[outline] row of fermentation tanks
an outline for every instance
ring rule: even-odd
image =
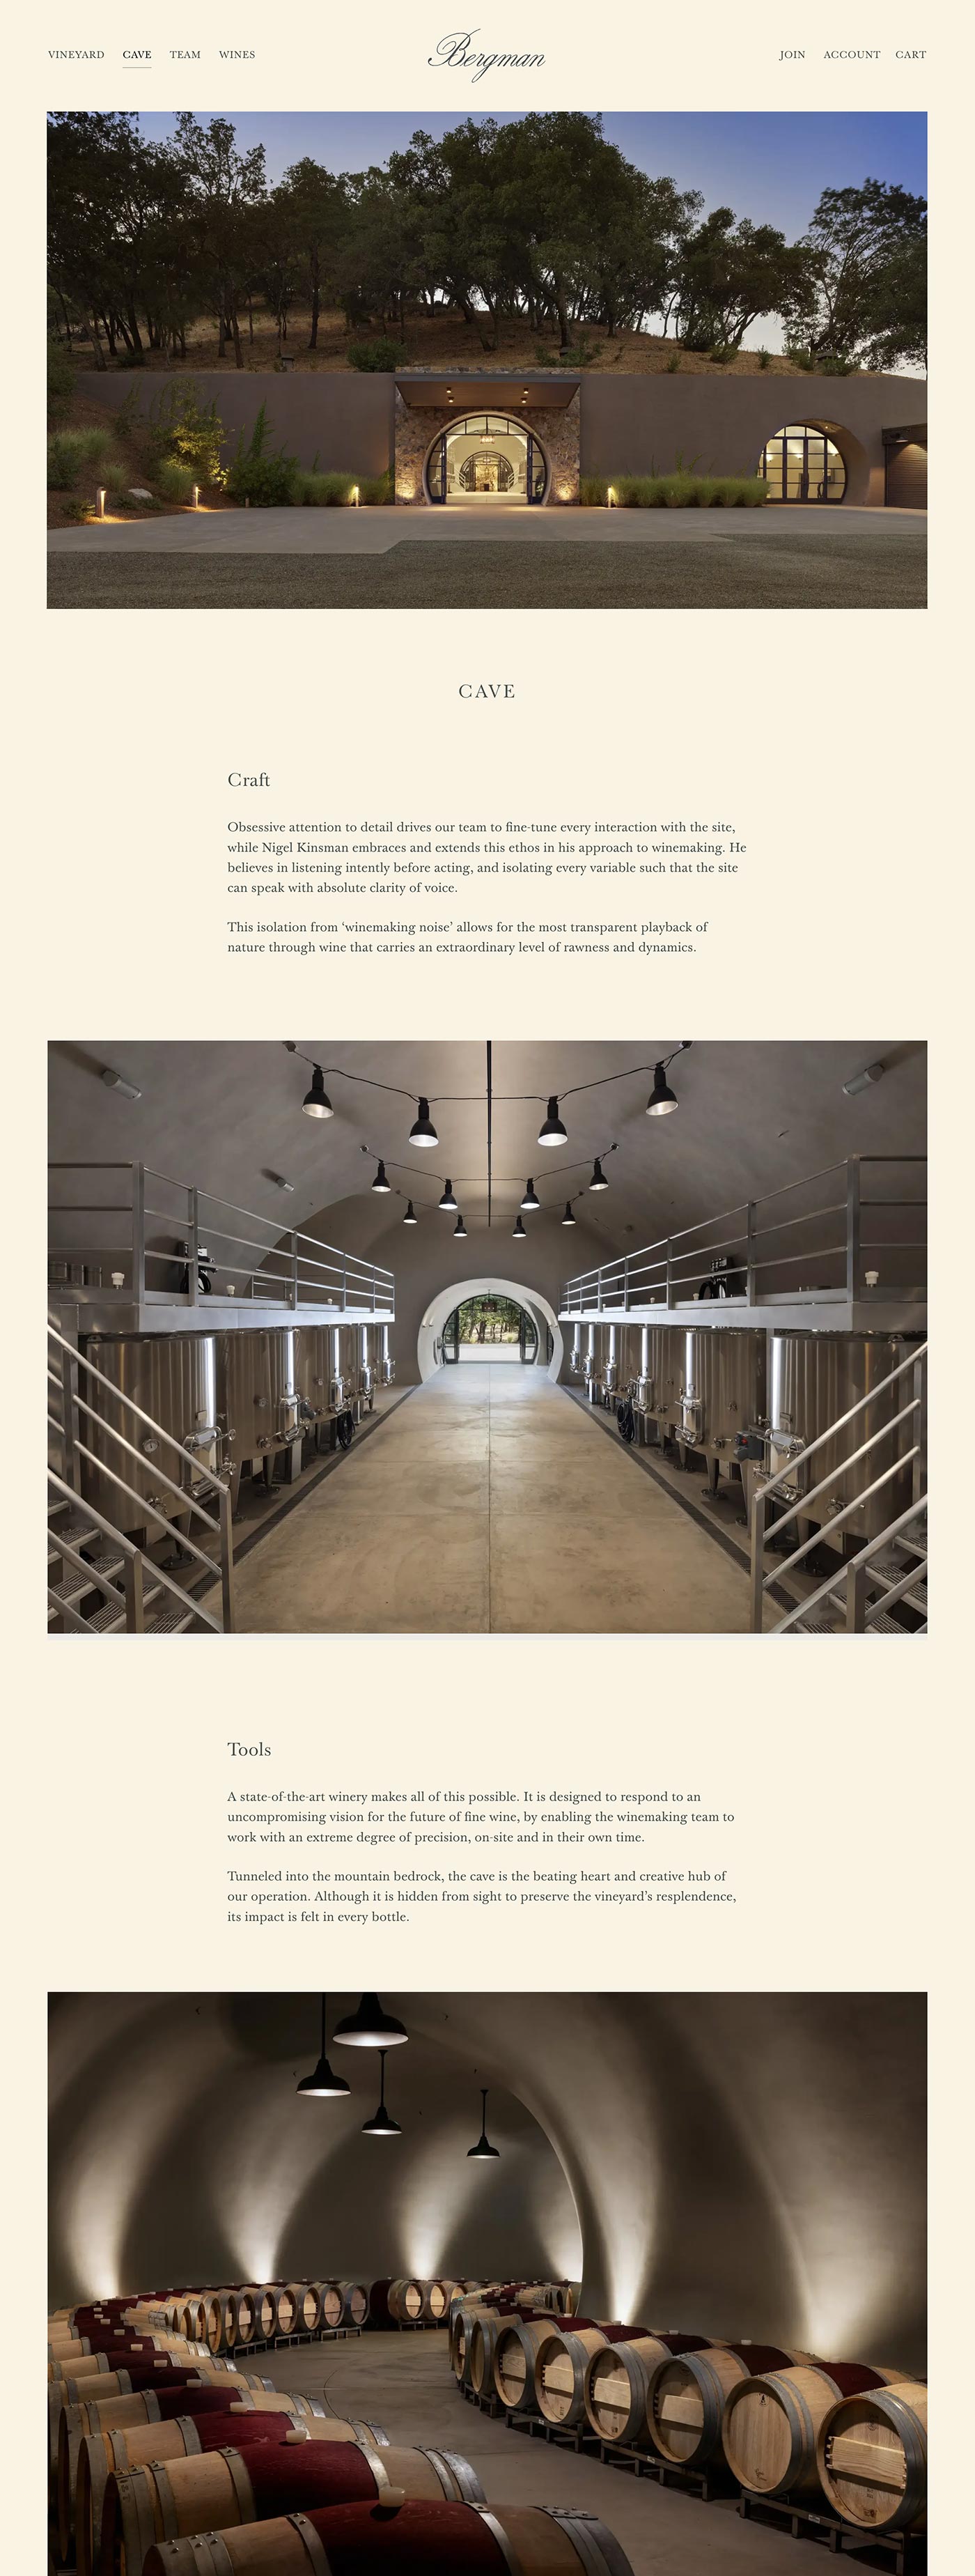
[[[911,1372],[884,1385],[913,1348],[904,1335],[750,1328],[577,1322],[569,1353],[569,1375],[593,1405],[609,1409],[640,1444],[664,1451],[686,1468],[702,1468],[712,1493],[735,1492],[746,1509],[762,1482],[788,1471],[775,1502],[782,1511],[834,1474],[839,1488],[819,1495],[811,1518],[826,1541],[834,1511],[859,1496],[859,1508],[835,1539],[837,1549],[877,1536],[912,1500],[912,1469],[904,1454],[918,1436],[914,1429],[893,1422],[912,1395]],[[846,1430],[804,1459],[805,1452],[865,1398],[871,1399]],[[853,1465],[849,1454],[889,1426],[888,1434]],[[866,1492],[898,1460],[903,1462],[877,1493]]]
[[[128,1498],[97,1466],[85,1461],[84,1498],[125,1530],[140,1526],[142,1503],[160,1504],[154,1470],[174,1476],[173,1452],[116,1402],[116,1392],[132,1402],[187,1453],[182,1477],[191,1493],[200,1468],[228,1479],[236,1509],[242,1477],[260,1470],[269,1484],[284,1461],[294,1475],[309,1452],[348,1444],[357,1421],[374,1406],[376,1390],[393,1382],[389,1323],[362,1322],[150,1335],[91,1335],[81,1343],[82,1354],[99,1372],[97,1379],[84,1372],[86,1400],[107,1424],[123,1431],[141,1456],[127,1463]],[[97,1420],[89,1426],[88,1446],[104,1467],[117,1466],[117,1446]]]

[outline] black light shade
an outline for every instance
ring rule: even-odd
[[[327,1119],[334,1115],[333,1107],[325,1090],[323,1074],[320,1067],[314,1066],[311,1086],[302,1103],[303,1112],[311,1117]]]
[[[362,2134],[369,2136],[398,2136],[402,2134],[401,2126],[392,2118],[385,2105],[385,2064],[386,2050],[384,2046],[380,2051],[381,2077],[380,2101],[373,2118],[362,2125]]]
[[[445,1183],[444,1191],[438,1204],[441,1210],[455,1212],[458,1204],[452,1188],[452,1181],[448,1178]]]
[[[565,1212],[561,1221],[563,1226],[575,1226],[577,1221],[574,1216],[572,1209],[571,1201],[566,1200]]]
[[[387,1179],[384,1161],[380,1159],[377,1165],[376,1175],[371,1185],[373,1193],[386,1194],[391,1193],[391,1185]]]
[[[454,1229],[454,1239],[466,1239],[467,1233],[462,1214],[458,1214],[457,1223]]]
[[[384,2050],[388,2047],[406,2042],[408,2035],[403,2023],[383,2010],[376,1993],[365,1993],[355,2011],[338,2023],[333,2034],[333,2043]]]
[[[525,1227],[520,1213],[516,1217],[516,1222],[512,1230],[514,1239],[527,1239]]]
[[[321,2052],[314,2071],[296,2085],[296,2094],[310,2098],[339,2098],[350,2095],[350,2088],[346,2080],[336,2075],[330,2067],[326,2052],[326,1999],[324,1994],[321,1999]]]
[[[489,2143],[486,2132],[486,2110],[487,2088],[481,2088],[482,2108],[482,2129],[478,2141],[468,2152],[468,2160],[498,2160],[501,2152]]]
[[[424,1148],[434,1147],[438,1142],[437,1132],[430,1118],[428,1099],[421,1096],[418,1102],[418,1114],[410,1130],[409,1141],[414,1145]]]
[[[541,1203],[535,1191],[533,1178],[529,1178],[527,1182],[521,1205],[522,1210],[533,1210],[539,1208]]]
[[[538,1140],[539,1145],[553,1148],[568,1140],[566,1127],[559,1114],[558,1096],[551,1096],[548,1101],[546,1117],[539,1131]]]
[[[593,1173],[591,1180],[588,1186],[591,1191],[595,1192],[607,1189],[609,1184],[603,1172],[600,1160],[596,1158],[594,1162]]]
[[[655,1068],[653,1089],[647,1103],[646,1114],[655,1116],[668,1114],[679,1106],[674,1092],[667,1084],[664,1065],[659,1062]]]
[[[418,1221],[411,1198],[408,1202],[407,1209],[403,1221],[404,1225],[411,1226],[417,1225]]]

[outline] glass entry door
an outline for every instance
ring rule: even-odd
[[[759,474],[768,481],[770,501],[839,503],[844,498],[846,471],[841,454],[824,431],[802,424],[784,427],[763,449],[759,467]]]
[[[445,1323],[442,1335],[442,1358],[445,1365],[457,1364],[459,1356],[459,1310],[455,1309]]]

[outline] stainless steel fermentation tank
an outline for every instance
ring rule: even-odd
[[[81,1347],[108,1386],[86,1376],[82,1392],[102,1421],[80,1416],[80,1438],[97,1462],[81,1457],[83,1499],[125,1533],[146,1528],[151,1541],[162,1534],[149,1506],[170,1522],[182,1519],[178,1500],[160,1480],[164,1476],[191,1496],[207,1494],[196,1469],[220,1473],[221,1451],[217,1393],[217,1336],[204,1334],[146,1336],[89,1336]],[[114,1398],[116,1392],[138,1406],[158,1429],[151,1429]],[[134,1458],[110,1434],[109,1426],[120,1433],[138,1455]],[[184,1456],[158,1436],[158,1430],[168,1433]]]
[[[788,1488],[777,1497],[781,1509],[836,1474],[835,1495],[828,1485],[809,1516],[798,1515],[804,1532],[816,1526],[824,1543],[830,1544],[830,1516],[859,1496],[858,1507],[832,1542],[843,1553],[879,1535],[912,1502],[913,1462],[900,1463],[919,1436],[916,1414],[891,1431],[841,1476],[842,1460],[887,1426],[912,1398],[910,1374],[881,1389],[837,1438],[826,1441],[808,1461],[801,1453],[881,1384],[911,1353],[908,1337],[797,1332],[771,1334],[765,1468],[770,1476],[788,1469]],[[866,1492],[889,1468],[897,1469],[877,1493]]]
[[[254,1331],[248,1329],[216,1334],[217,1411],[222,1435],[224,1460],[236,1509],[243,1468],[261,1465],[267,1482],[272,1482],[276,1458],[285,1451],[291,1455],[293,1473],[300,1462],[302,1423],[296,1372],[296,1330],[290,1326]]]

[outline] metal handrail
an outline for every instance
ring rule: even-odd
[[[184,1460],[189,1454],[178,1439],[159,1424],[128,1395],[119,1388],[48,1319],[48,1334],[69,1356],[72,1362],[86,1369],[120,1404],[125,1406]],[[194,1462],[196,1474],[219,1494],[226,1491],[222,1479],[204,1465]],[[200,1505],[194,1502],[193,1507],[206,1521],[211,1528],[216,1527]],[[113,1427],[106,1423],[102,1426],[111,1432]],[[62,1381],[55,1377],[54,1382],[60,1385]],[[119,1438],[123,1435],[112,1433]]]
[[[562,1286],[561,1307],[565,1315],[599,1313],[613,1290],[622,1290],[622,1305],[654,1302],[647,1292],[651,1278],[664,1282],[664,1302],[668,1304],[676,1291],[708,1273],[696,1267],[707,1253],[741,1246],[741,1265],[747,1273],[747,1303],[757,1302],[759,1274],[801,1262],[846,1259],[846,1293],[865,1293],[859,1276],[865,1251],[925,1253],[925,1241],[864,1242],[860,1222],[874,1208],[905,1213],[926,1208],[927,1199],[866,1197],[861,1184],[873,1165],[926,1165],[925,1154],[854,1156],[675,1231],[630,1254],[622,1255],[569,1278]],[[798,1241],[792,1254],[773,1256],[764,1248],[775,1233],[823,1223],[834,1214],[846,1214],[845,1240],[811,1245],[806,1254]],[[846,1198],[795,1212],[784,1219],[769,1219],[764,1212],[783,1197],[809,1190],[842,1174],[846,1178]],[[724,1237],[713,1238],[714,1225],[735,1225],[736,1231]]]
[[[874,1401],[888,1387],[927,1357],[929,1345],[927,1341],[913,1347],[907,1357],[893,1369],[821,1434],[795,1452],[792,1460],[762,1487],[763,1496],[768,1497],[781,1485],[790,1481],[800,1458],[805,1461],[831,1440]],[[883,1435],[883,1430],[892,1427],[888,1425],[873,1435],[867,1447]],[[792,1517],[790,1513],[782,1516],[782,1520]]]
[[[217,1541],[217,1554],[209,1555],[185,1529],[178,1532],[180,1546],[197,1559],[211,1578],[218,1577],[221,1585],[222,1633],[234,1628],[234,1573],[230,1487],[92,1363],[48,1320],[49,1337],[67,1356],[72,1368],[82,1368],[172,1451],[217,1498],[217,1517],[207,1510],[190,1489],[172,1479],[161,1466],[153,1469],[154,1476],[174,1498],[181,1512],[195,1517]],[[77,1426],[82,1413],[144,1471],[144,1457],[117,1427],[87,1402],[62,1361],[61,1375],[49,1366],[48,1377],[61,1399],[62,1420],[48,1413],[49,1426],[62,1441],[65,1466],[73,1458],[82,1458],[114,1485],[168,1536],[174,1535],[172,1522],[81,1440]],[[129,1559],[138,1559],[138,1613],[130,1625],[141,1627],[141,1584],[142,1552],[84,1502],[69,1482],[61,1482],[61,1491],[121,1547],[127,1568],[126,1599],[129,1604]],[[221,1633],[221,1622],[202,1610],[174,1579],[153,1563],[151,1576],[215,1632]]]
[[[50,1212],[55,1217],[111,1214],[129,1218],[129,1244],[99,1248],[104,1252],[128,1251],[132,1261],[132,1294],[144,1297],[147,1265],[184,1260],[188,1267],[189,1287],[171,1292],[173,1304],[196,1306],[198,1298],[197,1268],[201,1226],[229,1248],[252,1250],[259,1255],[257,1264],[232,1264],[220,1257],[219,1266],[251,1281],[260,1280],[282,1291],[280,1302],[297,1310],[303,1290],[313,1292],[320,1280],[333,1282],[344,1307],[351,1289],[358,1292],[356,1303],[374,1314],[395,1311],[395,1273],[385,1265],[342,1249],[298,1228],[280,1229],[276,1219],[222,1199],[216,1194],[137,1163],[85,1163],[51,1162],[50,1172],[128,1172],[130,1184],[129,1205],[50,1201]],[[146,1242],[146,1221],[187,1228],[187,1252],[165,1251]],[[176,1192],[184,1203],[182,1210],[158,1206],[147,1196],[146,1183]],[[228,1229],[254,1222],[263,1230],[256,1238]],[[279,1275],[267,1267],[276,1259],[283,1265]]]

